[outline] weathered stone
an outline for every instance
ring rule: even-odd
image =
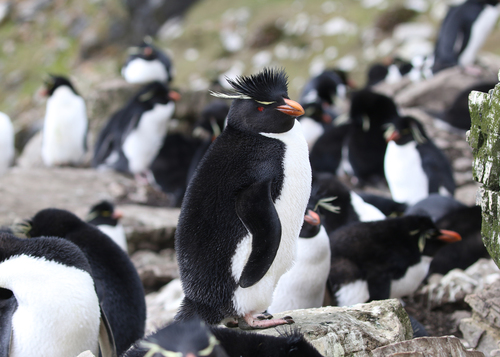
[[[140,278],[146,291],[151,290],[155,290],[167,284],[174,279],[179,277],[178,265],[176,260],[175,251],[172,249],[164,249],[158,253],[143,250],[135,252],[131,257],[133,263],[138,272]]]
[[[181,284],[180,279],[175,279],[156,292],[150,293],[146,295],[147,314],[146,327],[146,334],[153,332],[159,328],[172,321],[180,306],[184,296]]]
[[[378,348],[372,351],[372,357],[406,357],[413,356],[417,357],[432,356],[474,357],[481,357],[485,355],[481,352],[475,351],[467,351],[458,338],[451,336],[446,336],[442,337],[424,337],[396,343],[381,347]]]

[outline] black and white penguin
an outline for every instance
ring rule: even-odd
[[[451,166],[445,155],[432,141],[427,135],[422,124],[413,117],[407,117],[397,118],[392,125],[388,127],[386,133],[388,145],[384,161],[385,176],[393,199],[398,202],[406,203],[412,205],[423,199],[433,192],[453,196],[456,187]]]
[[[320,357],[321,355],[304,337],[297,329],[287,329],[279,330],[281,336],[274,336],[245,332],[219,327],[207,325],[197,318],[186,321],[175,321],[162,328],[135,344],[123,357],[168,356],[191,357],[301,357]]]
[[[14,159],[15,152],[14,139],[14,129],[11,121],[9,117],[4,113],[0,112],[0,177],[4,174],[11,165]]]
[[[412,63],[397,57],[389,59],[383,63],[376,63],[370,66],[367,76],[367,87],[373,86],[383,82],[390,83],[390,84],[399,82],[403,77],[407,75],[412,71],[413,67]]]
[[[281,277],[274,292],[272,303],[267,310],[269,314],[292,310],[321,307],[323,303],[327,279],[330,269],[330,251],[329,238],[324,227],[321,224],[320,216],[315,212],[308,209],[304,218],[304,222],[299,237],[297,248],[297,255],[296,260],[292,268]]]
[[[109,167],[119,171],[134,174],[137,178],[145,174],[149,181],[152,181],[150,166],[161,148],[168,129],[168,125],[175,109],[175,101],[179,99],[178,93],[169,90],[165,84],[155,82],[145,86],[128,102],[126,106],[114,114],[100,132],[96,145],[92,163],[92,167]]]
[[[498,0],[468,0],[457,6],[451,6],[441,25],[435,47],[434,52],[434,63],[432,69],[434,74],[442,70],[456,65],[465,66],[473,65],[477,54],[495,25],[500,13],[500,6]]]
[[[114,204],[106,200],[104,200],[92,206],[86,218],[87,223],[94,225],[109,237],[126,252],[128,252],[127,243],[123,225],[119,222],[123,215],[121,211],[115,209]]]
[[[83,221],[70,212],[58,209],[45,209],[40,211],[30,220],[25,223],[27,230],[26,234],[30,237],[50,236],[63,238],[74,243],[82,250],[90,264],[92,274],[101,306],[107,317],[112,330],[116,345],[118,356],[126,350],[138,339],[144,335],[146,312],[145,300],[143,286],[136,270],[127,254],[105,234],[96,227]]]
[[[406,217],[390,218],[383,221],[354,223],[340,228],[330,235],[330,242],[332,254],[331,267],[329,278],[329,286],[338,306],[350,305],[375,300],[403,297],[412,294],[426,277],[432,257],[438,249],[448,243],[459,241],[461,237],[454,231],[438,230],[430,218],[422,216],[404,216]]]
[[[363,183],[369,182],[376,183],[380,181],[384,181],[384,158],[387,145],[384,136],[385,126],[399,116],[396,105],[391,98],[374,92],[369,89],[363,89],[353,94],[350,108],[351,128],[347,141],[348,153],[348,157],[355,176]]]
[[[394,201],[390,198],[367,192],[356,192],[365,202],[370,204],[374,206],[378,209],[387,217],[396,217],[404,215],[408,207],[406,204]]]
[[[100,326],[106,327],[106,319],[100,308],[90,265],[82,251],[74,244],[66,240],[52,237],[43,237],[35,239],[21,239],[6,233],[0,233],[0,355],[12,357],[47,356],[76,356],[89,349],[96,357],[101,349],[105,357],[112,357],[104,351],[113,351],[112,337],[105,328],[100,330]],[[109,350],[99,343],[99,337],[105,343]]]
[[[311,174],[307,145],[299,123],[295,118],[305,113],[297,102],[288,99],[287,88],[287,77],[284,71],[265,68],[261,73],[229,81],[236,92],[232,94],[215,94],[216,96],[234,99],[229,112],[226,128],[212,144],[200,163],[188,187],[182,206],[175,238],[176,250],[185,298],[177,315],[176,320],[186,320],[198,315],[209,324],[224,322],[233,326],[238,316],[240,326],[247,325],[253,328],[262,328],[291,323],[291,319],[260,320],[255,314],[262,313],[271,303],[273,291],[280,277],[292,266],[296,251],[297,242],[311,188]]]
[[[157,81],[158,82],[168,83],[172,81],[174,74],[174,70],[171,59],[165,52],[154,46],[150,37],[146,37],[140,45],[136,47],[131,47],[127,50],[129,55],[121,70],[122,75],[128,83],[137,84],[144,84]]]
[[[45,87],[44,94],[48,96],[43,128],[41,156],[45,166],[77,165],[81,163],[87,150],[87,134],[88,124],[85,101],[76,91],[69,79],[62,76],[50,75],[45,82]]]

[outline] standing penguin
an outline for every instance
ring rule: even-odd
[[[0,232],[0,356],[24,357],[76,356],[88,349],[97,356],[100,347],[104,357],[111,356],[104,347],[99,345],[99,337],[113,351],[112,336],[107,334],[106,329],[100,329],[100,323],[105,328],[106,320],[100,308],[90,265],[82,251],[74,244],[66,240],[52,237],[45,237],[34,239],[21,239],[9,234]]]
[[[456,65],[467,66],[473,65],[478,52],[496,23],[500,12],[499,0],[468,0],[459,5],[451,7],[441,25],[434,51],[434,63],[432,69],[434,74],[442,70]]]
[[[94,157],[92,163],[92,167],[110,167],[122,172],[132,173],[138,178],[142,175],[153,181],[150,166],[161,148],[168,129],[168,124],[175,110],[175,105],[174,101],[179,99],[178,93],[169,90],[167,86],[157,81],[144,87],[128,102],[126,106],[114,114],[100,133],[95,148]]]
[[[270,305],[274,289],[280,277],[291,267],[296,251],[296,246],[311,188],[311,172],[308,156],[307,145],[296,117],[305,113],[297,102],[288,99],[287,88],[287,76],[283,70],[265,69],[257,74],[229,81],[237,93],[215,95],[234,99],[228,114],[227,127],[213,143],[201,161],[188,187],[182,206],[175,238],[176,250],[185,298],[175,319],[184,321],[197,315],[210,324],[224,322],[234,325],[239,317],[240,327],[262,328],[291,323],[290,319],[259,320],[262,315],[253,316],[262,312]]]
[[[167,83],[172,81],[174,73],[172,62],[168,55],[152,44],[152,40],[150,37],[146,37],[140,45],[136,47],[130,47],[128,50],[129,56],[122,68],[121,73],[122,75],[128,83],[139,84],[144,84],[155,81]]]
[[[291,310],[321,307],[323,303],[326,285],[327,280],[330,268],[330,247],[328,235],[325,229],[321,224],[320,216],[315,212],[308,209],[304,218],[304,222],[299,237],[296,261],[292,268],[281,277],[274,292],[272,304],[267,310],[270,313],[276,313]]]
[[[12,163],[14,156],[15,152],[14,141],[14,129],[11,122],[9,117],[5,113],[0,112],[0,177],[4,174]]]
[[[116,210],[114,206],[111,202],[104,200],[92,206],[86,218],[86,222],[95,226],[108,236],[126,252],[128,251],[126,238],[123,226],[119,221],[122,217],[122,212]]]
[[[422,124],[414,118],[408,116],[396,119],[386,132],[388,146],[384,161],[385,176],[392,196],[395,201],[412,205],[425,198],[431,193],[438,193],[453,196],[456,187],[451,166],[447,158],[442,152],[430,139],[427,135]]]
[[[117,352],[119,356],[132,345],[135,341],[143,336],[145,327],[146,311],[144,292],[141,281],[134,266],[125,252],[105,234],[96,227],[83,221],[70,212],[58,209],[45,209],[40,211],[30,220],[25,223],[27,227],[27,235],[33,237],[50,236],[63,238],[76,244],[83,252],[89,262],[100,303],[108,319],[115,340]]]
[[[427,274],[432,257],[440,247],[452,242],[458,241],[462,238],[454,231],[438,230],[430,218],[422,216],[406,216],[404,217],[387,219],[382,221],[356,223],[340,228],[330,235],[330,242],[332,253],[329,280],[331,295],[335,297],[338,306],[343,306],[366,302],[370,300],[379,300],[406,296],[414,292]]]
[[[41,155],[45,166],[76,165],[81,163],[87,149],[87,130],[88,124],[85,101],[76,91],[72,84],[67,78],[60,76],[50,75],[45,84],[45,93],[48,97],[47,102],[43,130]]]

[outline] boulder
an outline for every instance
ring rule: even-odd
[[[135,252],[131,257],[133,263],[138,272],[140,278],[146,291],[157,290],[174,279],[179,277],[178,265],[176,260],[175,251],[172,249],[164,249],[158,253],[143,250]]]

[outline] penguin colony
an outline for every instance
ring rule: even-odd
[[[429,273],[444,273],[456,267],[465,268],[481,257],[488,257],[480,238],[480,208],[465,206],[453,198],[455,184],[449,162],[415,118],[401,116],[392,98],[373,91],[372,86],[382,81],[394,81],[416,72],[416,65],[395,58],[393,63],[374,65],[368,73],[367,87],[354,91],[345,73],[330,68],[308,81],[297,103],[288,97],[288,77],[283,69],[264,69],[258,73],[226,79],[226,92],[211,92],[218,100],[207,105],[192,136],[167,131],[180,95],[170,89],[174,73],[171,59],[149,39],[131,50],[121,72],[127,82],[144,85],[123,108],[116,112],[102,128],[93,151],[91,165],[98,170],[111,169],[135,176],[140,184],[150,184],[171,195],[173,205],[182,207],[174,242],[185,296],[174,322],[145,337],[146,306],[141,281],[128,256],[120,214],[111,202],[101,202],[92,207],[85,222],[70,212],[51,208],[39,212],[19,226],[28,239],[17,238],[10,230],[0,231],[0,356],[76,356],[87,349],[97,356],[308,356],[321,356],[293,325],[293,316],[275,320],[270,313],[321,306],[327,303],[340,306],[412,294]],[[81,165],[87,152],[87,120],[85,102],[68,78],[52,74],[45,82],[47,101],[42,137],[41,157],[46,166]],[[452,8],[443,22],[432,65],[426,64],[434,73],[453,65],[469,66],[498,13],[497,1],[469,1]],[[14,158],[14,129],[8,116],[0,112],[0,175],[6,173]],[[216,327],[219,323],[242,329],[278,327],[279,338]],[[363,186],[388,184],[392,199],[362,192]],[[464,113],[457,106],[445,115],[453,119]],[[426,333],[416,320],[412,320],[416,335]],[[341,174],[353,177],[348,185],[339,178]],[[455,126],[467,128],[467,115]],[[348,99],[351,104],[347,111],[343,103]]]

